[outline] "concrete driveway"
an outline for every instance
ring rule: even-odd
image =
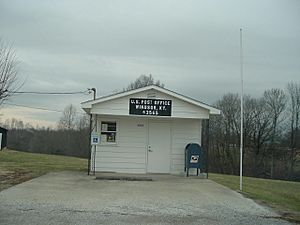
[[[160,179],[156,181],[119,181],[97,180],[82,173],[63,172],[59,173],[52,173],[29,181],[0,192],[0,225],[35,225],[47,224],[64,225],[68,224],[72,225],[81,224],[89,225],[100,224],[126,224],[130,225],[137,224],[192,224],[196,225],[207,224],[211,225],[218,224],[247,224],[251,225],[268,224],[290,224],[279,219],[277,214],[266,208],[239,194],[209,180],[201,179],[190,179],[170,176],[166,179]]]

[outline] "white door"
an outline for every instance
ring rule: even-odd
[[[149,122],[149,132],[148,159],[147,172],[150,173],[169,173],[170,171],[170,141],[171,143],[170,134],[170,123],[154,122]]]

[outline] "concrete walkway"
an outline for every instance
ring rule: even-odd
[[[64,224],[85,224],[89,225],[104,224],[118,224],[122,225],[145,224],[191,224],[196,225],[207,224],[211,225],[218,224],[247,224],[251,225],[280,224],[290,224],[279,219],[277,214],[231,190],[206,179],[192,179],[174,176],[168,176],[164,179],[158,179],[154,181],[132,181],[98,180],[91,176],[87,176],[82,173],[63,172],[59,173],[51,173],[0,192],[0,225]]]

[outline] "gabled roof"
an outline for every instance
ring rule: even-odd
[[[214,107],[194,99],[177,93],[173,91],[155,85],[152,85],[148,86],[132,90],[110,95],[105,96],[92,100],[86,101],[81,103],[82,108],[84,109],[88,109],[92,108],[92,105],[104,102],[123,97],[127,96],[141,92],[149,90],[156,90],[158,91],[174,97],[189,103],[206,109],[210,111],[210,114],[220,114],[220,110]]]

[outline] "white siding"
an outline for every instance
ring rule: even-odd
[[[106,144],[97,146],[96,157],[96,162],[95,171],[103,171],[133,173],[145,173],[146,169],[146,152],[147,130],[147,120],[145,119],[129,117],[104,117],[98,116],[98,124],[100,124],[101,120],[106,121],[117,121],[117,134],[116,138],[117,142],[116,144]],[[145,126],[141,126],[142,123]]]
[[[161,92],[154,90],[149,90],[141,92],[135,94],[104,102],[93,105],[91,111],[92,114],[113,115],[129,115],[129,98],[147,98],[148,94],[153,95],[155,92],[156,98],[161,99],[165,99],[172,100],[172,114],[171,118],[182,118],[209,119],[209,112],[208,110],[195,105],[191,104],[179,99]]]
[[[188,143],[192,142],[201,144],[201,120],[191,119],[175,119],[172,123],[172,142],[171,167],[171,173],[175,174],[179,174],[183,173],[184,169],[184,153],[185,147]]]
[[[95,171],[101,171],[119,172],[128,173],[146,173],[147,161],[148,126],[148,121],[152,119],[137,117],[116,117],[112,116],[108,117],[104,116],[98,116],[98,124],[100,124],[101,120],[106,121],[117,121],[117,143],[113,145],[98,145],[96,153],[96,162]],[[171,174],[179,174],[183,173],[184,167],[184,150],[186,145],[191,142],[201,143],[201,120],[197,119],[166,119],[164,120],[169,120],[171,128],[171,156],[170,154],[171,170]]]

